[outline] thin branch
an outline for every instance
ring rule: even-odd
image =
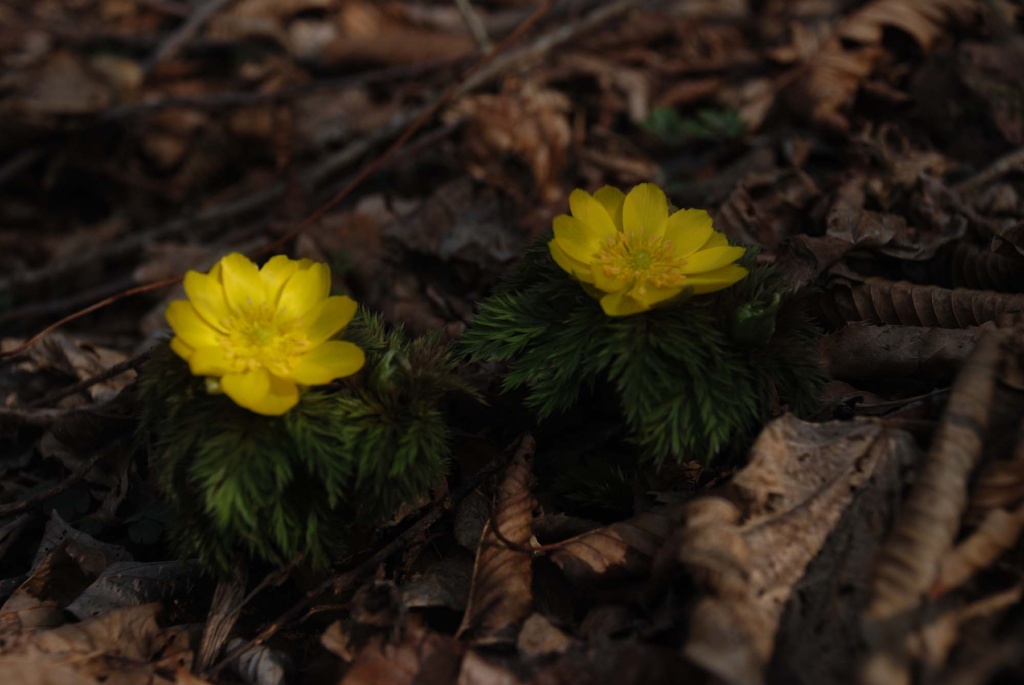
[[[995,160],[992,164],[973,176],[955,185],[952,189],[963,195],[973,192],[1007,174],[1015,171],[1024,170],[1024,147],[1015,150]]]
[[[158,64],[176,54],[187,42],[193,38],[214,15],[234,0],[205,0],[181,26],[164,41],[142,65],[141,69],[144,76],[149,74]]]
[[[473,8],[469,0],[455,0],[455,3],[469,32],[478,45],[481,51],[486,53],[492,49],[492,43],[480,18]]]

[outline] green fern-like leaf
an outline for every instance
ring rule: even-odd
[[[749,437],[767,417],[772,398],[779,396],[800,412],[810,409],[823,378],[817,363],[816,331],[799,298],[787,292],[781,279],[772,267],[753,265],[753,253],[744,260],[751,274],[730,289],[638,315],[623,317],[606,317],[597,302],[549,258],[542,240],[491,298],[485,301],[461,343],[471,359],[507,362],[508,370],[501,387],[506,391],[526,389],[525,403],[542,419],[567,411],[586,397],[604,396],[591,391],[609,383],[616,391],[620,410],[642,455],[657,464],[667,459],[708,461]],[[735,336],[730,324],[739,308],[757,315],[757,335]]]
[[[355,530],[385,521],[402,504],[418,497],[447,472],[451,434],[442,407],[444,399],[451,392],[476,393],[457,374],[457,363],[437,336],[407,341],[399,329],[387,329],[381,318],[360,313],[346,331],[366,352],[368,363],[357,379],[304,393],[299,405],[282,417],[263,417],[244,410],[225,397],[206,394],[203,380],[190,375],[187,365],[163,344],[144,369],[140,383],[144,405],[139,437],[154,436],[154,470],[175,516],[170,532],[180,555],[196,557],[213,572],[226,573],[239,557],[252,556],[280,565],[302,555],[315,567],[323,568],[342,553]]]

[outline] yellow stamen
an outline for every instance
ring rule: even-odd
[[[266,368],[273,373],[284,376],[296,367],[300,356],[312,348],[306,333],[296,329],[296,322],[287,320],[283,322],[277,321],[275,309],[267,302],[257,306],[251,306],[238,311],[236,316],[223,322],[229,333],[220,341],[223,349],[234,362],[239,371]]]
[[[620,231],[614,238],[608,240],[604,247],[594,256],[594,261],[602,270],[605,276],[624,282],[633,282],[641,293],[647,285],[660,288],[681,286],[686,277],[679,271],[685,264],[685,260],[674,255],[673,245],[670,241],[640,233],[628,234]]]

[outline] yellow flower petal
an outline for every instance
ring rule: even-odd
[[[276,303],[282,288],[287,280],[299,269],[299,263],[283,255],[276,255],[266,262],[259,271],[268,302]]]
[[[626,195],[623,206],[623,221],[624,231],[629,234],[659,237],[663,235],[668,216],[668,208],[667,199],[663,191],[657,186],[651,183],[645,183],[636,186]]]
[[[584,282],[589,283],[593,281],[590,266],[585,263],[575,259],[568,255],[559,245],[554,239],[548,243],[551,254],[556,263],[565,271],[571,275]]]
[[[206,323],[223,333],[226,329],[223,322],[233,316],[227,304],[223,288],[219,280],[219,268],[216,275],[206,275],[193,271],[187,272],[184,278],[184,288],[189,301]]]
[[[594,198],[603,205],[610,216],[618,231],[623,231],[623,206],[626,195],[619,189],[607,185],[597,190],[594,194]]]
[[[335,379],[351,375],[364,366],[365,362],[365,356],[363,350],[350,342],[342,341],[328,341],[302,356],[290,375],[292,379],[304,385],[317,385],[327,383]]]
[[[336,334],[351,321],[358,307],[357,302],[346,296],[335,296],[327,298],[320,303],[304,317],[304,323],[308,324],[302,326],[311,345],[319,345]]]
[[[567,215],[560,215],[555,217],[553,225],[555,240],[565,253],[577,260],[588,263],[601,247],[601,241],[597,233],[591,230],[588,226],[578,219]]]
[[[238,253],[231,253],[222,259],[220,263],[222,270],[221,278],[226,299],[228,305],[237,311],[246,308],[257,307],[266,301],[264,285],[258,269],[254,263],[245,256]]]
[[[711,235],[706,242],[702,245],[700,249],[705,249],[715,247],[726,247],[730,245],[727,237],[724,233],[717,231],[713,231]]]
[[[185,300],[175,300],[168,305],[165,316],[176,337],[193,349],[218,344],[220,334],[202,318],[190,302]]]
[[[628,296],[648,309],[674,298],[684,291],[684,286],[670,287],[659,287],[648,285],[641,287],[635,287],[627,292]]]
[[[317,305],[326,298],[329,293],[329,270],[326,265],[316,264],[307,269],[300,269],[289,278],[282,289],[278,302],[277,315],[284,320],[292,320],[300,318],[309,312]],[[325,290],[325,281],[328,286]]]
[[[589,228],[591,232],[597,236],[600,241],[612,240],[618,231],[605,206],[584,190],[576,189],[571,193],[569,198],[571,214]]]
[[[605,314],[609,316],[625,316],[645,311],[647,307],[628,296],[625,292],[615,292],[604,296],[600,299],[600,303]]]
[[[712,247],[700,250],[687,258],[685,264],[680,271],[684,274],[699,274],[719,269],[736,261],[743,256],[746,251],[743,247]]]
[[[261,415],[276,416],[284,414],[298,403],[299,397],[298,386],[292,381],[274,376],[265,369],[261,368],[243,373],[225,375],[221,380],[221,387],[226,395],[239,405]]]
[[[202,376],[219,376],[240,371],[234,360],[227,355],[223,348],[218,347],[203,347],[196,349],[189,360],[190,370],[193,375]]]
[[[170,349],[178,355],[178,356],[187,361],[194,352],[195,349],[185,343],[178,337],[173,337],[170,341]]]
[[[682,258],[688,257],[704,245],[714,233],[712,219],[708,211],[696,209],[685,209],[673,213],[667,220],[665,231],[665,239],[672,242],[674,256]]]
[[[611,292],[628,289],[630,282],[629,280],[620,276],[608,275],[605,270],[603,265],[597,264],[592,264],[590,270],[591,282],[600,290],[604,292]]]
[[[746,268],[736,264],[731,264],[718,270],[687,277],[684,283],[684,287],[696,295],[714,292],[728,288],[749,274]]]

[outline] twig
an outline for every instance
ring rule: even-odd
[[[50,299],[40,302],[30,303],[0,314],[0,325],[7,324],[14,321],[38,319],[76,310],[97,300],[117,293],[137,283],[129,277],[119,279],[105,283],[95,288],[78,292],[68,297]]]
[[[195,11],[179,28],[166,39],[142,65],[141,69],[143,76],[148,75],[159,63],[172,56],[186,43],[218,12],[229,4],[233,0],[205,0]]]
[[[469,0],[455,0],[455,3],[471,35],[478,45],[482,52],[487,52],[491,50],[492,44],[485,28],[480,18],[476,13]]]
[[[103,308],[117,301],[142,293],[160,289],[174,285],[181,281],[183,277],[174,277],[132,288],[107,298],[63,318],[45,328],[31,337],[23,343],[11,350],[0,352],[0,359],[6,359],[21,353],[30,348],[45,336],[66,324],[90,313]]]
[[[972,192],[1008,173],[1019,170],[1024,169],[1024,147],[1015,150],[995,160],[992,164],[973,176],[953,186],[953,190],[962,195]]]
[[[172,96],[156,100],[123,105],[105,110],[97,120],[97,124],[104,124],[134,116],[148,114],[171,108],[193,108],[206,110],[250,106],[268,103],[277,103],[328,90],[338,90],[352,87],[374,85],[395,80],[421,77],[438,70],[455,66],[462,58],[456,60],[448,59],[376,69],[349,76],[317,80],[312,82],[271,91],[221,91],[192,96]]]
[[[534,60],[584,33],[593,30],[602,24],[644,3],[644,0],[620,0],[599,7],[578,21],[567,23],[539,36],[527,46],[515,51],[505,53],[500,57],[481,64],[458,85],[454,97],[460,96],[495,78],[499,74],[514,69],[526,62]],[[507,43],[507,37],[491,55],[497,55],[505,52],[500,48]],[[655,4],[659,4],[665,0],[655,0]]]
[[[447,498],[436,503],[404,532],[353,569],[330,578],[308,592],[303,598],[266,627],[255,637],[239,645],[201,676],[210,679],[248,650],[263,643],[283,627],[301,616],[314,599],[326,592],[340,593],[394,554],[410,545],[439,518],[445,510],[465,497],[487,479],[501,470],[510,461],[507,449],[502,458],[496,458],[463,483]],[[536,447],[534,439],[529,434],[522,436],[515,454],[532,455]]]
[[[56,485],[44,492],[35,495],[27,499],[2,505],[0,505],[0,517],[10,516],[32,508],[62,493],[87,475],[97,463],[107,456],[116,448],[121,446],[124,441],[118,440],[105,448],[96,452],[88,461],[78,467],[72,474]]]
[[[86,405],[64,408],[8,408],[0,407],[0,420],[10,420],[34,427],[46,428],[51,426],[55,423],[83,410],[96,410],[106,405],[109,401],[101,401]]]
[[[0,185],[2,185],[11,178],[43,157],[48,150],[46,147],[29,148],[14,156],[3,163],[0,167]]]
[[[103,382],[130,370],[136,369],[153,355],[153,349],[151,348],[130,358],[115,364],[102,372],[72,385],[54,391],[26,405],[31,409],[50,405],[68,396],[84,390],[98,383]]]

